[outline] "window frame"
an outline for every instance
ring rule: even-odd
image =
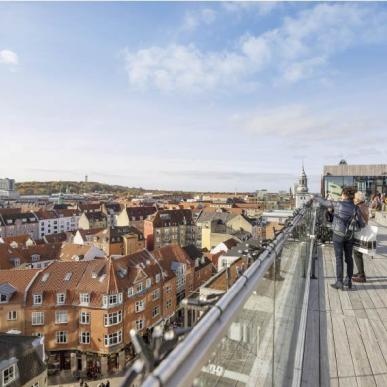
[[[61,305],[65,304],[66,300],[66,293],[60,292],[62,293],[56,293],[56,301],[57,305]],[[63,296],[63,301],[60,301],[60,297],[61,299]]]
[[[45,317],[45,315],[43,311],[33,311],[31,315],[31,325],[33,326],[37,326],[44,325]],[[41,322],[36,322],[37,318],[37,316],[40,316],[39,321]],[[34,320],[35,318],[35,322],[34,324]]]
[[[7,317],[7,321],[16,321],[17,319],[17,311],[15,310],[12,310],[8,311]],[[11,319],[10,316],[11,312],[13,315],[12,314]]]
[[[42,305],[43,300],[43,296],[42,293],[36,293],[34,294],[33,295],[33,305]],[[37,300],[35,299],[40,298],[40,302],[35,301]]]
[[[57,310],[59,311],[55,311],[55,324],[67,324],[68,322],[68,314],[66,310]],[[66,316],[65,321],[59,321],[58,316]]]
[[[6,368],[2,370],[2,384],[4,387],[10,384],[14,381],[16,380],[16,364],[12,364]],[[12,370],[12,378],[5,381],[5,373],[10,370],[11,368]],[[9,376],[8,377],[9,379]]]
[[[104,326],[107,327],[108,327],[120,324],[122,321],[122,317],[123,315],[122,310],[120,310],[113,312],[104,314]]]
[[[81,331],[79,334],[79,343],[83,345],[87,345],[91,343],[91,336],[89,331]],[[86,337],[88,337],[88,340],[84,341],[82,339]],[[84,336],[85,335],[87,336]]]
[[[79,300],[80,304],[84,305],[88,305],[90,302],[90,294],[88,293],[80,293],[79,296]],[[86,299],[87,299],[87,301],[83,300]]]
[[[56,331],[55,335],[56,343],[57,344],[67,344],[68,342],[68,336],[67,331]],[[58,341],[58,337],[62,334],[62,337],[65,338],[65,341]]]
[[[79,316],[79,323],[82,325],[90,325],[91,317],[91,316],[90,312],[82,311],[80,311]],[[81,317],[86,316],[86,318],[84,319]],[[84,320],[86,321],[83,321]]]

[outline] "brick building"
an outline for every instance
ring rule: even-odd
[[[176,244],[182,247],[195,243],[195,226],[192,217],[192,211],[187,209],[178,209],[174,210],[160,210],[144,222],[144,235],[146,242],[146,246],[148,250],[158,249],[169,244]]]

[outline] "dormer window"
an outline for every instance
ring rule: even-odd
[[[143,291],[143,283],[141,282],[137,284],[136,285],[136,293],[139,293]]]
[[[35,262],[40,260],[40,255],[38,254],[34,254],[31,256],[32,262]]]
[[[89,304],[90,300],[90,296],[89,293],[81,293],[80,296],[80,304]]]
[[[16,368],[15,364],[13,364],[3,370],[2,371],[2,385],[5,386],[9,385],[11,383],[16,380]]]
[[[33,294],[33,304],[36,305],[41,305],[42,303],[42,294]]]
[[[65,293],[57,293],[57,303],[58,305],[66,303],[65,302]]]
[[[5,294],[0,294],[0,303],[7,303],[8,301],[8,296]]]
[[[103,306],[106,307],[110,307],[121,304],[122,302],[122,293],[117,293],[119,294],[104,295],[103,298]]]

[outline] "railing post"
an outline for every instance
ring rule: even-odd
[[[310,252],[311,268],[311,274],[310,278],[313,279],[317,279],[316,275],[315,274],[315,264],[316,256],[315,252],[316,246],[316,241],[315,228],[316,224],[317,208],[315,207],[313,208],[312,225],[312,232],[310,236],[311,244]]]

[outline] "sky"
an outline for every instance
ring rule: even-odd
[[[312,191],[318,191],[323,165],[337,164],[343,157],[350,164],[386,163],[387,125],[387,4],[382,3],[220,2],[140,3],[106,2],[62,3],[0,2],[0,177],[14,178],[18,181],[37,180],[83,180],[87,173],[89,180],[136,187],[204,191],[288,190],[294,184],[304,163]]]

